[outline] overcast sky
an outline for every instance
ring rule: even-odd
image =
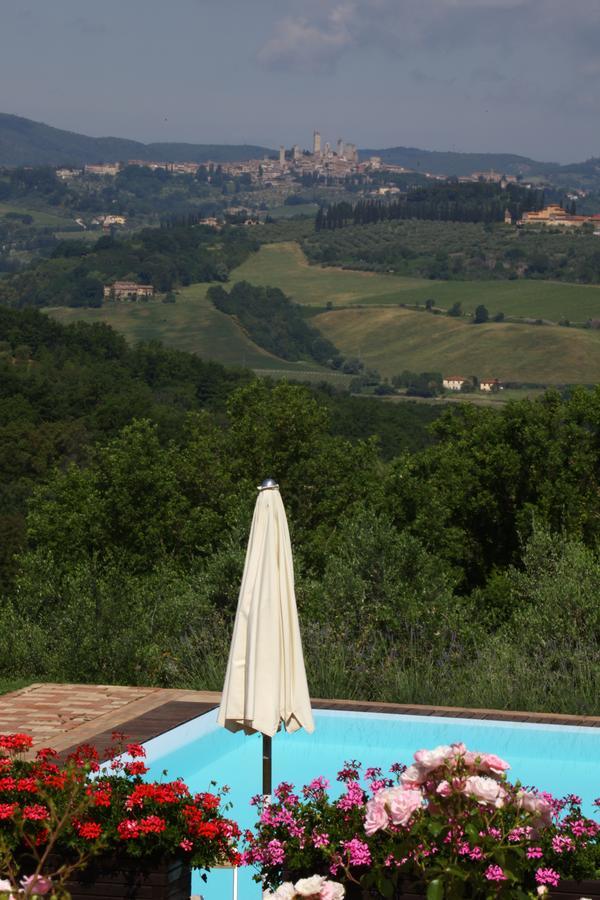
[[[314,127],[331,143],[340,136],[363,147],[411,146],[440,150],[515,152],[545,160],[578,161],[600,153],[600,0],[93,0],[0,0],[0,110],[95,136],[114,135],[148,141],[176,140],[203,143],[257,143],[273,147],[283,143],[310,146]]]

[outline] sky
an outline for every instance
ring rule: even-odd
[[[187,141],[195,143],[253,143],[271,147],[311,144],[313,128],[333,144],[339,137],[365,148],[407,146],[438,150],[517,153],[548,161],[573,162],[600,155],[600,0],[93,0],[0,0],[0,110],[94,136],[112,135],[145,141]]]

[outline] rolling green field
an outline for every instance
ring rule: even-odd
[[[369,366],[376,367],[385,377],[397,374],[406,369],[413,371],[439,371],[447,375],[476,376],[483,378],[544,383],[600,382],[600,332],[591,330],[506,323],[474,325],[462,320],[396,308],[331,310],[316,317],[312,321],[345,355],[358,356]]]
[[[71,224],[75,222],[72,216],[68,217],[60,216],[30,208],[22,207],[12,203],[8,203],[0,202],[0,218],[7,213],[17,213],[20,215],[30,215],[36,225],[44,227],[60,228],[64,228],[66,224]]]
[[[466,311],[483,302],[492,314],[500,309],[507,315],[556,320],[563,314],[575,322],[600,315],[600,288],[536,281],[443,282],[309,266],[297,243],[267,244],[231,274],[231,281],[246,280],[254,284],[278,286],[299,303],[316,308],[312,322],[347,356],[360,356],[367,366],[375,367],[386,377],[406,369],[545,383],[600,382],[600,332],[559,326],[498,323],[474,326],[466,318],[453,318],[402,308],[400,304],[424,303],[429,297],[445,308],[460,299]],[[178,292],[176,304],[163,304],[158,300],[137,304],[111,304],[98,309],[51,309],[50,314],[64,323],[78,320],[107,322],[131,341],[153,340],[230,365],[239,364],[276,376],[310,371],[341,384],[340,376],[313,363],[288,363],[257,347],[232,318],[217,311],[206,297],[207,284],[195,284]],[[319,313],[330,301],[334,309]]]
[[[443,281],[378,274],[308,265],[301,248],[295,243],[266,244],[231,275],[233,280],[244,279],[254,284],[277,286],[299,303],[324,307],[329,300],[334,306],[353,305],[375,305],[424,304],[427,299],[433,299],[436,305],[446,309],[459,300],[465,312],[471,312],[480,304],[484,304],[492,315],[500,311],[510,316],[557,321],[564,317],[574,322],[582,322],[590,318],[600,317],[600,286],[593,286],[533,280]]]

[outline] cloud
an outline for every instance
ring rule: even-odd
[[[519,58],[543,51],[571,60],[575,66],[583,68],[596,58],[600,31],[600,3],[596,0],[495,0],[351,0],[318,0],[288,0],[293,11],[275,24],[273,32],[258,52],[258,60],[267,67],[300,71],[319,69],[333,70],[343,57],[358,48],[381,50],[392,57],[401,58],[425,52],[446,54],[488,52]]]
[[[279,22],[273,35],[259,51],[258,58],[261,63],[272,68],[290,68],[302,70],[323,69],[331,69],[345,51],[356,45],[355,29],[357,24],[355,3],[336,4],[324,18],[318,17],[312,21],[306,18],[287,17]]]

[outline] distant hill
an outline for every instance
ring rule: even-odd
[[[136,141],[113,137],[95,138],[59,129],[18,116],[0,113],[0,166],[43,165],[77,165],[134,159],[165,161],[187,161],[204,162],[209,160],[224,162],[261,157],[266,153],[274,152],[265,147],[250,145],[230,145],[167,143],[146,144]]]
[[[529,158],[512,154],[443,152],[422,150],[417,148],[396,147],[384,149],[359,149],[359,155],[362,160],[370,156],[380,156],[383,161],[389,164],[402,166],[410,169],[442,175],[465,176],[475,171],[488,171],[492,169],[503,174],[531,176],[536,175],[548,175],[561,170],[559,163],[547,162],[539,162]],[[578,169],[580,165],[574,164],[573,168]]]

